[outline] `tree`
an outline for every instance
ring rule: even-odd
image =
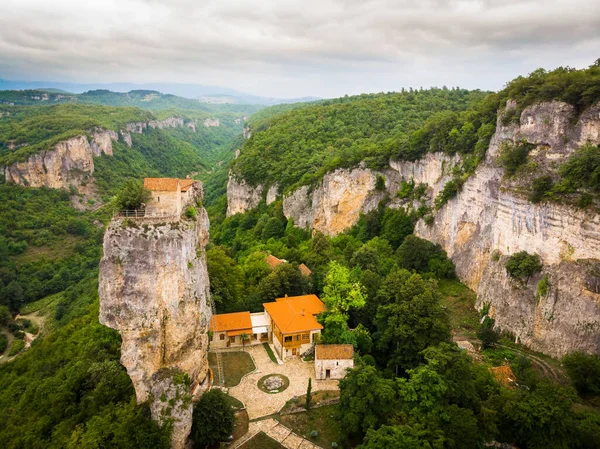
[[[506,262],[505,267],[509,275],[514,278],[524,279],[526,285],[531,276],[541,271],[543,267],[540,258],[538,254],[530,254],[525,251],[520,251],[510,256]]]
[[[132,179],[126,181],[121,190],[116,197],[116,203],[119,208],[128,210],[141,208],[139,207],[148,202],[152,197],[151,191],[145,188],[142,182]]]
[[[349,269],[341,265],[338,262],[334,261],[329,264],[329,270],[325,280],[325,284],[323,290],[322,300],[326,307],[326,311],[323,314],[322,320],[325,328],[323,335],[323,340],[328,343],[355,343],[355,338],[348,328],[348,313],[350,309],[359,309],[364,306],[366,299],[363,286],[358,282],[351,280],[351,274]]]
[[[209,274],[211,297],[215,302],[219,313],[239,311],[241,306],[241,292],[244,286],[244,274],[241,268],[236,264],[235,260],[228,255],[223,247],[211,247],[206,252],[207,269]]]
[[[362,449],[379,449],[383,448],[390,449],[430,449],[433,447],[425,437],[426,432],[417,426],[410,426],[406,425],[396,426],[387,426],[383,425],[378,429],[369,429],[362,444],[357,448]]]
[[[287,263],[283,263],[278,266],[267,276],[260,281],[258,285],[258,291],[264,302],[268,301],[272,301],[287,294],[289,296],[295,296],[305,294],[309,291],[309,279],[300,273],[297,264]]]
[[[565,367],[573,385],[582,397],[600,395],[600,357],[580,352],[565,355],[562,362]]]
[[[310,410],[312,397],[311,395],[312,389],[312,378],[309,377],[308,382],[307,390],[306,395],[306,410],[308,411]]]
[[[240,336],[240,339],[243,345],[243,349],[245,347],[245,343],[249,340],[249,338],[248,334],[244,333],[243,332]]]
[[[499,333],[496,331],[494,329],[495,320],[491,319],[487,315],[483,322],[480,326],[477,336],[482,342],[482,348],[485,349],[493,347],[498,341],[500,337]]]
[[[225,393],[219,389],[212,389],[202,395],[200,399],[194,408],[191,436],[195,444],[194,448],[204,448],[215,444],[219,442],[227,440],[233,431],[235,422],[235,414]]]
[[[425,280],[418,274],[398,269],[390,273],[383,284],[378,297],[380,304],[377,310],[376,319],[377,331],[375,335],[379,351],[389,368],[394,370],[396,375],[400,375],[400,370],[406,370],[416,367],[423,359],[421,353],[425,348],[450,340],[450,328],[447,313],[440,303],[440,294],[433,281]]]
[[[394,418],[397,397],[393,380],[383,379],[374,366],[365,366],[361,364],[350,370],[344,379],[339,381],[340,393],[340,404],[338,408],[342,431],[347,437],[362,436],[371,428],[376,428]]]
[[[387,208],[383,216],[381,237],[388,240],[394,250],[398,248],[401,245],[405,238],[413,232],[414,224],[414,220],[402,209],[391,209]]]
[[[0,306],[0,326],[7,326],[12,320],[12,316],[7,306]]]
[[[417,237],[413,235],[409,235],[404,240],[397,250],[397,254],[400,267],[410,270],[414,270],[422,273],[431,272],[440,277],[445,277],[450,278],[454,277],[454,267],[451,261],[447,257],[446,253],[440,246],[426,240]]]

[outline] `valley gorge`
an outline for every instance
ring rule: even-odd
[[[596,104],[575,120],[574,107],[559,102],[533,104],[522,111],[518,124],[503,124],[501,113],[485,159],[468,179],[459,193],[439,209],[434,208],[428,225],[423,218],[416,223],[415,234],[442,246],[454,262],[459,279],[478,294],[477,308],[488,310],[489,316],[495,319],[497,327],[513,334],[516,340],[534,349],[558,357],[577,350],[600,354],[600,299],[593,274],[600,260],[600,215],[594,210],[581,210],[567,204],[553,202],[531,203],[521,187],[530,177],[509,179],[497,160],[504,141],[514,145],[524,141],[534,147],[529,156],[542,168],[552,169],[585,143],[600,144],[600,105]],[[283,195],[283,212],[297,226],[331,235],[335,235],[353,226],[361,214],[374,210],[383,198],[390,197],[388,207],[419,208],[420,202],[396,197],[403,181],[427,184],[425,203],[431,207],[438,194],[452,177],[452,168],[461,163],[461,157],[428,152],[424,157],[413,162],[391,160],[387,168],[375,172],[364,165],[351,169],[337,169],[327,174],[314,187],[304,186]],[[230,174],[228,189],[228,215],[243,212],[257,206],[266,196],[267,185],[250,186],[236,174]],[[520,251],[539,254],[544,267],[541,273],[523,284],[509,276],[504,267],[507,257]],[[551,289],[541,297],[537,292],[537,284],[546,275]],[[385,187],[376,189],[377,177],[385,179]],[[516,107],[516,103],[508,101],[507,110]]]

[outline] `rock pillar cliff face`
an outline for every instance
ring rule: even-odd
[[[563,103],[553,102],[528,107],[522,112],[519,125],[503,126],[500,120],[484,162],[464,185],[461,192],[438,211],[431,227],[420,221],[417,225],[415,234],[442,245],[454,262],[459,278],[478,293],[477,307],[490,306],[490,313],[500,328],[511,332],[522,342],[535,349],[557,356],[576,350],[600,354],[600,295],[585,288],[584,279],[600,257],[600,214],[554,203],[533,204],[525,198],[513,181],[506,179],[497,159],[502,141],[518,142],[523,139],[539,147],[532,151],[543,165],[545,158],[551,163],[565,160],[579,145],[588,141],[597,145],[600,126],[600,109],[597,105],[583,115],[575,125],[571,125],[573,108]],[[509,277],[504,267],[507,256],[522,250],[539,254],[544,265],[543,273],[525,285]],[[543,275],[547,275],[551,288],[546,296],[537,295],[537,284]]]
[[[251,186],[244,180],[239,180],[234,176],[230,174],[227,189],[227,201],[228,205],[227,210],[227,216],[231,216],[236,214],[245,212],[256,207],[260,202],[263,196],[264,189],[264,185]]]
[[[119,331],[122,337],[121,360],[133,382],[138,402],[150,400],[153,417],[161,423],[165,419],[172,419],[174,423],[172,447],[183,447],[191,427],[191,402],[182,399],[180,407],[165,412],[164,408],[169,406],[169,401],[161,401],[162,393],[176,394],[181,389],[164,377],[164,369],[173,369],[188,376],[192,383],[201,382],[207,375],[208,328],[211,315],[209,303],[209,283],[204,248],[208,241],[208,219],[204,209],[200,209],[194,219],[183,218],[167,223],[143,219],[132,220],[114,219],[109,226],[104,237],[104,254],[100,264],[99,294],[100,298],[100,322]],[[162,386],[155,385],[159,377]]]

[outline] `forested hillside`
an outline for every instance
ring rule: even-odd
[[[370,167],[377,169],[385,167],[389,159],[414,160],[426,153],[440,151],[450,154],[461,153],[464,157],[463,173],[470,174],[483,157],[496,126],[497,112],[503,109],[507,100],[515,100],[517,107],[501,115],[504,122],[518,121],[521,111],[531,104],[558,100],[574,106],[578,115],[600,99],[600,65],[596,63],[587,69],[558,68],[552,71],[538,70],[527,76],[519,77],[508,83],[504,89],[496,93],[473,92],[457,89],[412,90],[395,93],[348,97],[295,107],[270,108],[254,116],[251,122],[253,136],[244,146],[240,156],[232,165],[233,173],[253,185],[279,183],[283,191],[320,180],[324,174],[340,167],[352,167],[363,161]]]

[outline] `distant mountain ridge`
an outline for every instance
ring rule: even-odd
[[[286,99],[253,95],[230,88],[225,87],[194,84],[166,83],[145,83],[141,84],[131,83],[94,83],[84,84],[64,82],[8,80],[0,79],[0,90],[41,90],[41,91],[80,94],[91,91],[100,90],[107,90],[120,93],[142,90],[147,91],[156,91],[161,93],[174,95],[204,103],[221,103],[273,105],[277,104],[312,101],[321,99],[317,97],[306,97]]]

